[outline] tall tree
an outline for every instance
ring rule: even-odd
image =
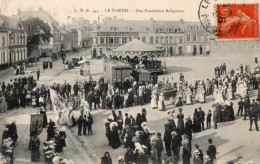
[[[51,37],[53,37],[52,33],[51,35],[51,30],[50,26],[46,23],[44,23],[41,19],[37,18],[36,18],[31,17],[24,21],[23,20],[23,25],[27,33],[27,44],[28,54],[30,55],[33,50],[41,44],[41,42],[48,43],[50,42]]]

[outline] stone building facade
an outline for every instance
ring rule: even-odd
[[[116,48],[136,38],[148,44],[155,45],[156,47],[164,50],[164,55],[167,56],[200,55],[208,55],[210,52],[210,45],[208,33],[202,27],[199,22],[186,22],[182,20],[176,21],[167,21],[153,20],[153,19],[141,21],[137,20],[128,20],[118,19],[114,18],[105,18],[102,23],[93,25],[92,38],[92,57],[98,57],[104,55],[107,51],[111,51]]]

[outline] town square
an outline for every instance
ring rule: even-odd
[[[203,24],[199,20],[191,21],[180,18],[168,20],[154,18],[138,20],[123,19],[119,16],[109,17],[98,15],[91,21],[85,18],[68,18],[67,23],[61,23],[55,19],[55,14],[51,14],[43,6],[32,10],[18,8],[15,15],[11,16],[5,15],[1,7],[0,44],[1,55],[0,62],[0,132],[1,146],[0,163],[7,164],[45,163],[52,164],[115,164],[146,164],[150,163],[157,164],[256,164],[260,162],[259,133],[258,125],[260,118],[260,67],[259,63],[260,55],[260,47],[259,34],[257,39],[231,40],[218,40],[215,35],[204,29]],[[244,29],[250,31],[250,26],[245,25]],[[244,12],[239,18],[246,19]]]

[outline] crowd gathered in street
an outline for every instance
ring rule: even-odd
[[[89,81],[80,82],[76,81],[72,84],[66,82],[63,84],[55,83],[49,87],[45,85],[36,85],[40,75],[37,74],[37,81],[32,75],[26,76],[20,76],[11,80],[6,84],[1,81],[1,91],[0,112],[5,112],[12,109],[22,107],[31,106],[39,109],[39,113],[43,115],[43,127],[47,127],[47,138],[43,147],[45,162],[49,164],[60,162],[67,163],[72,162],[61,158],[60,154],[66,146],[66,136],[65,127],[58,130],[54,121],[50,120],[48,124],[46,112],[48,104],[52,110],[53,103],[51,101],[50,89],[53,89],[65,103],[70,112],[76,110],[82,110],[81,114],[77,120],[73,115],[70,118],[74,126],[78,125],[78,135],[93,135],[92,126],[94,122],[91,112],[98,108],[110,110],[112,111],[105,124],[105,135],[108,141],[108,145],[115,149],[121,146],[122,142],[126,149],[126,153],[118,158],[118,163],[133,164],[148,164],[151,160],[154,163],[176,163],[181,160],[186,164],[190,164],[192,159],[194,164],[213,164],[217,157],[217,149],[213,144],[213,140],[208,137],[208,149],[203,152],[197,143],[192,143],[193,134],[212,128],[218,129],[218,123],[235,120],[235,115],[250,119],[250,132],[254,122],[256,131],[259,131],[257,121],[260,120],[260,105],[259,107],[260,96],[259,81],[257,76],[246,64],[245,69],[241,64],[236,71],[232,69],[228,75],[225,62],[219,66],[215,68],[215,73],[216,77],[205,80],[196,80],[186,81],[183,74],[181,72],[179,82],[165,78],[157,83],[139,82],[132,78],[125,78],[123,81],[115,79],[111,86],[101,75],[97,82],[90,77]],[[149,112],[143,108],[141,112],[137,113],[136,117],[127,113],[122,113],[121,109],[139,105],[150,104],[152,110],[166,111],[165,99],[168,98],[165,93],[168,89],[172,90],[169,99],[172,109],[168,110],[169,117],[164,125],[164,133],[156,132],[150,128],[146,117]],[[15,122],[5,127],[2,139],[2,156],[8,156],[12,159],[12,148],[18,137]],[[30,133],[30,139],[29,148],[31,151],[31,162],[37,162],[40,158],[40,141],[37,133]],[[193,116],[184,116],[182,107],[185,105],[202,104],[209,100],[209,96],[213,97],[214,103],[211,109],[207,109],[207,113],[200,107],[194,109]],[[108,151],[101,159],[102,164],[112,164],[112,160]],[[258,95],[256,99],[249,98],[249,89],[258,90]],[[45,61],[43,64],[43,69],[52,69],[52,61]],[[233,101],[238,98],[238,109],[237,113],[234,112]],[[173,121],[177,117],[177,124]],[[215,126],[210,126],[212,121]],[[194,144],[195,150],[191,150]],[[5,148],[4,145],[11,145]]]

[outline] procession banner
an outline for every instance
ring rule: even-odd
[[[56,120],[61,124],[68,124],[69,118],[69,109],[66,105],[66,100],[57,94],[55,90],[51,89],[50,90],[50,96],[53,106],[53,107],[55,114],[57,114]]]
[[[33,114],[35,115],[31,115],[30,130],[30,132],[31,134],[37,132],[37,135],[41,134],[43,127],[43,115],[41,114]]]

